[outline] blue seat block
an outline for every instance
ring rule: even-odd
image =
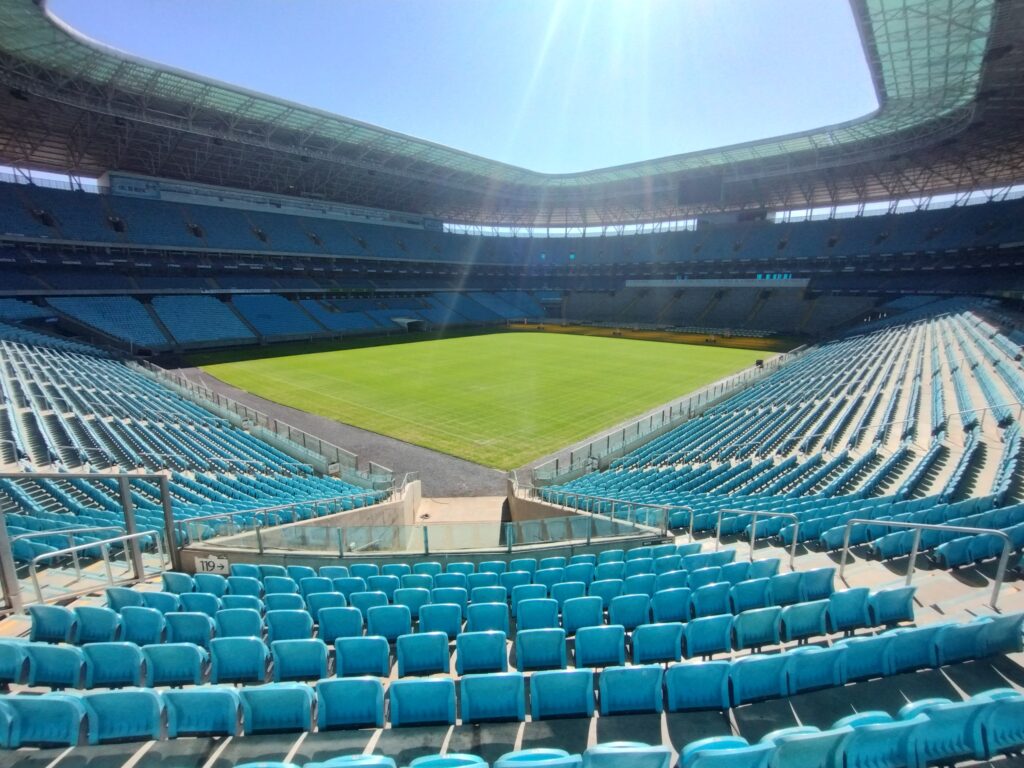
[[[705,738],[691,743],[684,747],[679,764],[680,768],[766,768],[773,746],[769,744],[761,744],[749,745],[742,737],[726,736]]]
[[[573,670],[562,670],[540,671],[532,674],[530,680],[531,717],[535,720],[563,717],[591,717],[595,709],[593,675],[592,669],[577,669]]]
[[[661,662],[680,661],[682,652],[683,624],[678,622],[641,625],[636,628],[632,635],[632,661],[633,665]]]
[[[273,661],[273,678],[275,682],[303,680],[316,680],[327,677],[328,665],[328,650],[326,645],[321,639],[308,638],[292,640],[279,640],[271,643],[271,650]]]
[[[484,631],[482,632],[468,632],[459,634],[456,639],[456,674],[494,672],[506,672],[508,665],[506,642],[507,636],[503,631]]]
[[[80,698],[73,695],[51,694],[43,696],[6,696],[0,699],[0,709],[10,713],[10,727],[7,740],[2,746],[13,749],[23,746],[77,746],[79,742],[82,724],[88,714]]]
[[[461,719],[465,723],[500,721],[525,721],[525,684],[523,674],[516,672],[507,672],[494,674],[471,674],[462,677],[460,681],[461,697],[460,695]]]
[[[91,643],[81,647],[85,658],[85,688],[115,688],[129,686],[141,686],[144,666],[144,656],[142,650],[132,643],[121,642]]]
[[[592,581],[588,588],[588,595],[592,596],[596,596],[601,598],[604,610],[608,610],[613,599],[623,594],[623,582],[622,578],[609,578]]]
[[[166,641],[172,643],[191,643],[207,649],[215,631],[215,621],[204,613],[184,612],[166,614]]]
[[[83,677],[86,657],[79,647],[28,643],[26,649],[26,653],[29,663],[26,683],[30,686],[45,686],[56,689],[80,687]]]
[[[344,595],[338,592],[329,591],[310,594],[306,599],[306,606],[315,624],[319,624],[319,619],[320,611],[326,608],[340,608],[348,606],[348,602]]]
[[[519,630],[528,630],[550,628],[555,628],[559,626],[559,607],[557,601],[548,598],[522,600],[518,605],[517,626]]]
[[[733,660],[730,672],[730,700],[734,706],[753,701],[786,696],[788,691],[787,668],[789,654],[776,654],[774,655],[752,655]]]
[[[168,571],[162,574],[163,589],[167,592],[178,594],[196,591],[196,582],[190,574]]]
[[[1001,695],[992,699],[983,716],[981,723],[987,758],[1004,752],[1019,751],[1024,743],[1024,697],[1015,691],[1015,695]]]
[[[174,739],[183,736],[217,735],[236,736],[241,712],[241,701],[237,691],[229,687],[215,687],[211,686],[187,690],[177,690],[167,691],[161,694],[166,708],[168,738]]]
[[[215,638],[210,642],[211,665],[210,682],[215,684],[225,682],[244,682],[261,683],[265,681],[270,657],[270,651],[261,639],[252,637]]]
[[[458,605],[461,612],[461,619],[465,619],[469,600],[467,590],[462,587],[435,587],[431,592],[431,602],[434,604],[449,603]]]
[[[869,595],[868,600],[869,615],[873,626],[889,625],[904,621],[914,621],[914,596],[916,592],[915,586],[897,588],[880,590]]]
[[[625,766],[632,768],[672,768],[672,750],[663,746],[650,746],[645,744],[632,742],[609,742],[589,747],[583,755],[583,768],[621,768]]]
[[[690,614],[691,591],[687,588],[668,588],[657,590],[652,599],[652,609],[654,621],[659,622],[669,622],[673,621],[684,622],[689,621]]]
[[[466,631],[472,632],[481,631],[500,631],[508,634],[510,627],[508,606],[503,602],[487,602],[476,604],[470,604],[467,609],[467,616]]]
[[[174,613],[181,610],[181,601],[178,595],[166,592],[161,592],[149,591],[141,593],[143,601],[143,607],[153,608],[164,614]]]
[[[123,608],[128,606],[139,607],[143,607],[143,603],[140,592],[126,587],[109,587],[105,591],[107,602],[109,607],[116,612],[120,613]]]
[[[381,728],[384,724],[384,690],[382,682],[377,678],[364,677],[339,679],[322,680],[316,685],[317,707],[317,725],[319,731],[368,727]]]
[[[247,608],[231,608],[218,611],[214,619],[215,628],[217,637],[252,637],[261,638],[263,633],[263,619],[258,611]]]
[[[839,720],[835,725],[840,727],[851,724],[853,728],[841,745],[845,765],[851,768],[866,768],[879,765],[894,766],[914,765],[916,759],[911,740],[914,731],[927,720],[926,716],[922,715],[906,720],[894,720],[884,713],[866,712]]]
[[[767,607],[772,604],[772,596],[769,578],[762,578],[743,581],[730,587],[729,592],[729,599],[732,613],[738,613],[749,610]],[[740,564],[735,563],[725,568]]]
[[[848,679],[853,681],[885,676],[891,674],[890,651],[890,645],[893,638],[888,633],[871,637],[857,637],[845,638],[836,642],[833,647],[845,647],[847,651],[846,662]]]
[[[119,615],[109,608],[97,606],[81,606],[74,609],[78,621],[78,625],[76,641],[79,645],[94,642],[111,642],[119,639],[121,630],[121,619]]]
[[[694,617],[702,617],[731,614],[730,593],[731,586],[725,582],[718,582],[704,585],[692,590],[691,599],[691,612]]]
[[[656,665],[642,665],[644,666],[608,667],[602,672],[599,681],[599,698],[601,715],[645,713],[659,713],[663,711],[663,667]]]
[[[869,589],[865,587],[847,589],[833,593],[829,598],[829,606],[827,614],[828,622],[831,631],[851,632],[857,629],[870,627],[873,623],[868,607]]]
[[[727,710],[729,706],[729,674],[731,667],[730,663],[725,661],[709,661],[698,664],[673,664],[666,669],[665,678],[668,711],[673,712],[710,709]]]
[[[650,623],[651,619],[651,598],[645,594],[624,594],[612,599],[609,608],[609,624],[617,624],[621,625],[630,632],[640,625]]]
[[[125,606],[120,612],[123,630],[122,639],[140,645],[144,645],[163,642],[166,624],[165,616],[155,609],[138,606]]]
[[[826,622],[829,603],[826,599],[791,605],[782,608],[781,612],[782,630],[782,640],[789,642],[795,640],[800,641],[808,638],[821,636],[827,634],[827,626]]]
[[[889,674],[897,674],[925,668],[933,668],[939,666],[938,655],[935,640],[946,624],[939,623],[920,627],[899,628],[886,633],[891,639],[888,650],[889,658]]]
[[[385,638],[377,636],[338,638],[335,643],[335,664],[336,676],[341,677],[363,676],[368,675],[387,678],[390,674],[389,645]]]
[[[420,616],[420,612],[423,606],[428,605],[431,601],[431,596],[429,588],[413,587],[403,587],[395,591],[394,596],[394,603],[408,608],[413,619],[418,620]]]
[[[827,687],[837,687],[847,684],[846,660],[847,648],[839,646],[826,648],[814,646],[805,646],[788,651],[785,655],[789,661],[786,671],[789,694],[795,694]]]
[[[573,636],[581,628],[603,625],[603,603],[600,597],[593,596],[578,597],[567,600],[562,607],[562,626],[568,636]]]
[[[703,657],[711,657],[714,653],[727,652],[732,649],[732,635],[733,615],[724,615],[693,619],[684,625],[684,635],[685,645],[684,654],[686,658]]]
[[[198,685],[203,681],[204,669],[210,657],[206,650],[191,644],[166,644],[142,646],[142,652],[146,662],[146,687]]]
[[[416,634],[405,634],[397,638],[396,646],[399,677],[414,675],[448,674],[450,666],[447,635],[442,632],[428,632]]]
[[[734,648],[759,648],[765,645],[780,643],[781,618],[783,609],[777,606],[772,607],[749,610],[735,616],[733,622]]]
[[[27,643],[12,641],[0,641],[0,686],[7,686],[11,684],[20,684],[25,681],[28,671],[29,660],[26,651]]]
[[[566,638],[564,630],[560,628],[535,629],[521,630],[516,634],[515,649],[517,670],[521,672],[531,670],[556,669],[564,669],[566,665]]]
[[[395,605],[370,607],[367,612],[367,634],[384,637],[391,643],[396,642],[399,636],[411,633],[412,629],[412,619],[411,612],[407,606]]]
[[[770,577],[770,591],[772,604],[783,606],[799,603],[801,591],[800,587],[803,576],[803,572],[796,571],[777,575]]]
[[[439,724],[454,725],[456,717],[456,697],[454,680],[450,678],[429,678],[427,679],[400,679],[391,683],[388,694],[390,701],[390,720],[393,727]]]
[[[88,744],[97,744],[112,741],[139,740],[159,740],[161,735],[164,707],[163,699],[154,691],[146,689],[88,693],[82,697],[88,719]]]
[[[621,625],[605,625],[581,628],[577,631],[575,641],[575,667],[580,668],[592,668],[610,666],[624,666],[626,657],[625,646],[625,628]]]
[[[268,610],[265,616],[268,643],[279,640],[300,639],[306,639],[311,637],[313,633],[313,618],[306,610]]]
[[[418,630],[422,632],[433,631],[445,632],[449,640],[455,639],[461,633],[463,613],[461,605],[451,603],[434,603],[421,607]]]
[[[243,713],[243,727],[245,735],[264,733],[274,733],[312,730],[312,714],[314,702],[314,693],[312,687],[299,683],[273,683],[263,686],[249,686],[239,689]]]
[[[181,603],[181,610],[189,612],[197,612],[204,613],[212,618],[223,606],[221,599],[212,594],[196,592],[197,593],[187,593],[177,596]]]
[[[537,748],[533,749],[522,750],[504,755],[494,763],[493,768],[521,768],[525,766],[535,766],[539,768],[582,768],[582,756],[577,754],[571,755],[562,749]]]
[[[194,577],[195,591],[207,593],[221,598],[229,593],[229,585],[227,580],[224,576],[217,574],[198,574]],[[184,590],[186,592],[193,590]]]
[[[320,609],[317,633],[318,638],[329,645],[333,645],[337,639],[344,637],[360,637],[363,633],[363,615],[358,609],[350,607],[329,607]]]
[[[78,624],[78,618],[72,610],[61,606],[33,604],[28,606],[28,610],[31,620],[31,625],[29,639],[34,642],[62,643],[75,641]]]
[[[803,577],[800,583],[800,599],[804,602],[829,598],[834,591],[834,579],[836,568],[831,566],[823,568],[814,569],[803,572]]]

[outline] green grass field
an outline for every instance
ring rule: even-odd
[[[512,469],[644,412],[749,365],[765,352],[610,338],[519,332],[481,335],[207,364],[203,369],[226,382],[273,401],[496,468]]]

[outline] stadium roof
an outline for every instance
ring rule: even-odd
[[[864,118],[803,133],[581,173],[544,175],[131,57],[85,38],[46,13],[44,4],[26,0],[0,0],[0,163],[93,176],[114,170],[403,211],[458,222],[514,226],[595,226],[678,219],[709,211],[814,207],[1003,186],[1024,179],[1024,134],[1020,120],[1024,79],[1024,2],[1013,0],[851,0],[878,95],[879,109]]]

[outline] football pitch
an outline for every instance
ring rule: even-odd
[[[275,402],[500,469],[511,469],[636,416],[752,364],[764,351],[573,335],[519,332],[489,334],[215,363],[202,366],[208,373],[230,384]]]

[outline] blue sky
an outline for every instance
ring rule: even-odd
[[[847,0],[213,0],[202,2],[172,0],[48,0],[49,10],[88,36],[135,55],[526,168],[553,173],[587,170],[806,130],[862,116],[878,106]]]

